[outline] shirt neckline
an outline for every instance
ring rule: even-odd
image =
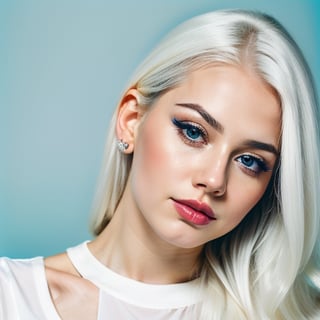
[[[149,284],[128,278],[113,271],[102,264],[90,251],[87,245],[88,241],[79,245],[68,249],[67,253],[74,266],[82,277],[90,281],[100,289],[109,294],[128,303],[141,307],[145,307],[158,309],[179,308],[194,305],[200,301],[200,293],[199,289],[200,279],[196,279],[188,282],[175,284]]]

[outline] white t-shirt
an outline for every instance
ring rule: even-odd
[[[89,280],[100,289],[98,320],[106,319],[115,320],[147,319],[151,320],[178,320],[182,319],[193,320],[197,318],[194,314],[196,306],[200,301],[199,286],[199,279],[180,284],[158,285],[147,284],[124,277],[110,270],[100,263],[90,252],[86,242],[78,246],[67,250],[68,255],[73,264],[82,277]],[[43,258],[39,257],[21,260],[4,258],[0,258],[0,320],[61,320],[51,299],[46,279]]]

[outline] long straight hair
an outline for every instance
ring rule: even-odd
[[[213,64],[224,64],[249,67],[277,92],[281,105],[282,114],[281,147],[280,156],[267,190],[260,201],[237,227],[226,235],[205,245],[205,257],[201,273],[204,301],[201,306],[199,319],[320,319],[320,262],[319,245],[320,209],[319,131],[317,124],[317,104],[314,86],[308,66],[295,42],[283,27],[272,17],[256,12],[236,10],[223,10],[209,13],[193,18],[177,27],[162,41],[139,67],[124,92],[136,87],[140,95],[139,104],[150,107],[159,96],[182,83],[190,72]],[[131,166],[132,156],[119,153],[116,147],[115,126],[117,115],[117,108],[111,122],[106,147],[105,158],[93,210],[93,229],[96,236],[105,228],[112,217],[121,198]]]

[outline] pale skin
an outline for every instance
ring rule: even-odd
[[[133,153],[133,164],[123,196],[111,222],[99,236],[88,244],[90,250],[100,262],[116,272],[130,278],[148,283],[175,283],[187,281],[196,277],[201,263],[200,257],[204,244],[225,234],[237,226],[265,192],[278,156],[281,112],[277,94],[250,69],[224,65],[210,67],[192,72],[180,86],[167,92],[158,99],[149,111],[144,111],[138,104],[138,92],[134,89],[129,90],[119,108],[116,135],[130,144],[125,153]],[[53,301],[62,319],[96,319],[98,304],[98,288],[78,275],[65,253],[45,260],[48,282]],[[175,206],[176,202],[184,199],[205,203],[214,213],[216,219],[210,219],[204,224],[199,224],[182,216]]]

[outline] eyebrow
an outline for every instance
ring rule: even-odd
[[[272,144],[270,144],[254,140],[248,140],[244,142],[244,146],[250,147],[250,148],[263,150],[275,154],[273,155],[279,156],[280,153],[279,152],[276,147]]]
[[[215,119],[201,106],[197,104],[191,103],[176,103],[177,106],[185,107],[197,111],[208,124],[216,130],[221,133],[223,133],[224,129],[224,127]]]
[[[220,133],[224,133],[224,128],[221,123],[220,123],[207,112],[203,107],[198,104],[192,103],[176,103],[177,106],[185,107],[193,110],[197,111],[208,124]],[[243,145],[250,148],[262,150],[275,154],[277,156],[279,156],[279,152],[276,147],[272,144],[270,144],[254,140],[246,140]]]

